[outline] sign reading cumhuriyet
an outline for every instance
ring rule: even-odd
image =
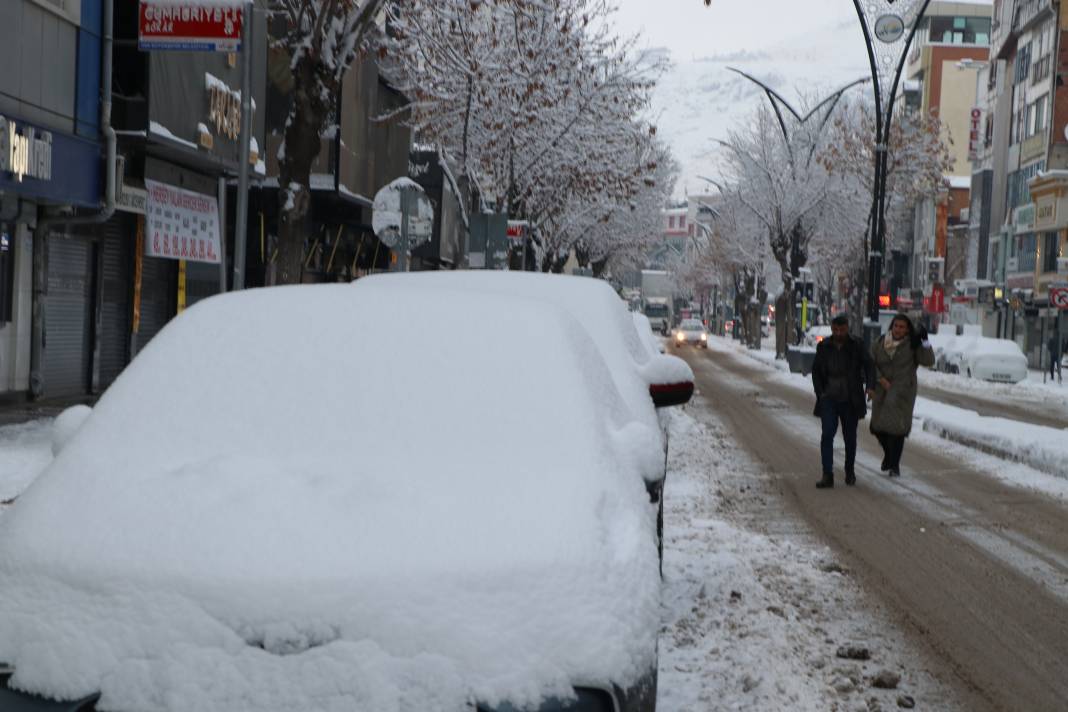
[[[186,51],[237,52],[241,47],[243,13],[242,3],[236,0],[139,0],[139,30],[138,45],[140,50],[177,50]]]
[[[218,204],[215,197],[186,190],[145,178],[147,197],[144,253],[148,256],[214,263],[219,263],[221,254]]]

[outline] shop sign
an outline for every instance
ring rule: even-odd
[[[207,72],[205,79],[209,102],[209,120],[214,126],[218,134],[227,136],[232,140],[237,140],[241,127],[241,93],[232,89],[221,80]],[[255,113],[255,101],[250,104]]]
[[[215,197],[186,190],[146,178],[145,182],[147,195],[146,218],[145,255],[156,257],[214,263],[219,263],[221,251],[218,204]]]
[[[517,221],[509,220],[507,224],[506,233],[507,236],[510,240],[517,241],[524,239],[529,229],[529,222],[520,220]]]
[[[978,107],[972,107],[970,115],[969,146],[969,161],[978,161],[981,131],[982,109]]]
[[[20,126],[18,122],[0,115],[0,171],[12,174],[16,181],[21,182],[26,177],[49,182],[52,178],[52,150],[53,138],[51,132],[24,125]]]
[[[1037,200],[1035,206],[1035,228],[1051,227],[1056,224],[1057,214],[1057,199],[1053,196],[1046,196]]]
[[[230,4],[223,2],[208,4],[194,0],[141,0],[139,4],[139,27],[138,46],[141,51],[158,50],[203,51],[232,53],[240,50],[242,30],[242,3],[236,0]]]
[[[138,214],[145,215],[147,208],[147,191],[143,189],[122,183],[119,188],[116,198],[116,208],[122,211]]]

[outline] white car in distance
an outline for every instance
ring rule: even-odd
[[[692,345],[701,348],[707,348],[709,335],[707,330],[702,322],[696,319],[688,319],[682,321],[675,331],[673,341],[676,346]]]

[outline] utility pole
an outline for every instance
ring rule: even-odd
[[[235,221],[234,244],[233,289],[238,290],[244,289],[245,283],[247,233],[249,164],[251,132],[251,79],[254,3],[250,0],[244,4],[243,12],[241,56],[242,68],[241,97],[241,117],[238,178]],[[225,242],[221,251],[225,254]]]

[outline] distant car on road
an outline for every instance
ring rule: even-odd
[[[702,322],[696,319],[688,319],[682,321],[674,333],[673,343],[677,346],[692,345],[701,348],[707,348],[709,335],[707,330]]]
[[[831,327],[828,325],[812,326],[806,333],[804,339],[804,345],[811,347],[815,347],[824,340],[830,338],[832,334]]]

